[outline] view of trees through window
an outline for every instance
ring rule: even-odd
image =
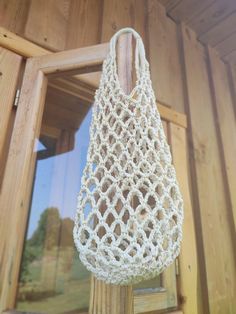
[[[89,139],[89,128],[91,120],[91,106],[80,104],[76,99],[70,108],[65,109],[68,104],[63,97],[57,98],[58,102],[56,107],[50,102],[46,103],[40,137],[36,141],[36,158],[34,178],[33,182],[28,224],[25,240],[18,286],[17,309],[28,312],[45,313],[64,313],[88,309],[90,293],[90,274],[82,264],[74,244],[72,235],[77,202],[77,196],[80,189],[81,179],[86,162]],[[133,289],[155,289],[161,286],[160,277],[135,285]],[[54,97],[53,90],[49,90],[48,99],[50,100],[50,92]]]
[[[77,130],[61,130],[56,139],[42,133],[37,143],[37,155],[30,207],[30,214],[22,259],[17,300],[17,309],[35,312],[59,313],[88,308],[90,287],[90,274],[80,261],[78,253],[74,245],[72,233],[78,193],[83,169],[85,165],[89,138],[89,126],[91,119],[91,110],[89,110],[80,126]]]

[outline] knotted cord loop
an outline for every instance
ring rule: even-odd
[[[87,162],[84,170],[79,194],[73,234],[75,243],[83,263],[96,277],[108,283],[124,285],[136,283],[142,280],[155,277],[165,269],[178,256],[182,237],[183,203],[171,157],[170,149],[167,143],[151,83],[149,70],[141,37],[133,29],[127,28],[118,32],[112,38],[110,44],[110,52],[103,64],[103,69],[100,84],[95,96],[92,120],[90,128],[90,140],[87,157]],[[135,87],[129,95],[125,94],[120,87],[116,70],[116,58],[115,47],[118,36],[126,32],[132,32],[136,39],[136,69],[139,77]]]
[[[135,56],[135,66],[137,77],[138,79],[143,71],[145,71],[145,67],[146,59],[144,46],[142,40],[140,36],[134,29],[130,28],[123,28],[113,35],[113,36],[110,41],[110,52],[112,57],[114,58],[114,62],[116,62],[116,45],[118,38],[121,34],[127,33],[131,33],[134,37],[136,39]]]

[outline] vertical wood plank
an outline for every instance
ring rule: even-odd
[[[214,113],[208,75],[206,59],[206,52],[203,47],[197,40],[196,35],[189,29],[182,25],[181,29],[184,58],[184,67],[186,90],[186,104],[190,128],[189,138],[190,150],[191,176],[192,182],[195,219],[197,235],[198,252],[204,313],[234,313],[236,299],[232,296],[235,291],[235,277],[234,248],[232,242],[228,212],[227,194],[225,188],[222,167],[215,123]]]
[[[181,70],[178,45],[176,24],[171,20],[167,18],[164,8],[155,0],[148,0],[147,4],[148,6],[148,32],[149,40],[150,62],[151,76],[154,90],[158,101],[170,106],[177,111],[184,112],[184,102],[183,89],[181,77]]]
[[[236,51],[234,48],[233,51],[229,52],[228,54],[224,56],[223,60],[227,63],[236,64]],[[232,39],[233,41],[233,38]]]
[[[233,227],[233,235],[232,240],[236,243],[235,233],[236,227],[236,165],[236,121],[234,113],[233,103],[229,86],[229,79],[226,65],[221,61],[219,57],[213,49],[208,48],[208,53],[210,64],[210,71],[211,75],[212,85],[213,100],[216,111],[217,126],[218,126],[220,140],[219,145],[221,145],[222,149],[224,164],[226,175],[226,185],[228,185],[231,208],[228,208],[229,212],[230,221],[234,222]]]
[[[92,314],[133,314],[133,295],[132,286],[126,286],[108,285],[94,277],[92,280],[92,286],[91,288],[93,292],[91,295],[93,298],[93,300],[90,299],[90,306],[89,313]],[[124,34],[118,38],[117,46],[118,70],[118,76],[122,87],[125,93],[129,93],[129,92],[132,87],[132,35],[130,34]],[[110,291],[112,297],[106,292]]]
[[[194,221],[193,211],[190,196],[190,192],[188,178],[188,171],[187,146],[185,129],[172,123],[169,123],[170,144],[171,146],[173,161],[184,202],[184,213],[183,234],[183,238],[181,246],[181,252],[178,259],[179,263],[180,273],[178,277],[179,285],[179,289],[178,294],[182,309],[184,313],[198,314],[198,292],[197,271],[198,267],[197,262],[197,256],[196,241]]]
[[[141,36],[144,42],[147,51],[148,44],[146,36],[146,2],[138,0],[123,1],[111,0],[104,0],[103,11],[102,29],[101,40],[103,42],[108,42],[114,33],[120,29],[124,27],[131,27],[135,29]]]
[[[28,39],[36,43],[54,51],[61,50],[65,50],[66,39],[68,23],[69,12],[70,0],[59,0],[61,1],[53,0],[39,0],[35,1],[31,1],[30,4],[28,17],[25,28],[24,36]]]
[[[29,7],[29,1],[31,0],[1,0],[0,3],[0,25],[8,30],[18,34],[23,35],[24,31],[24,29],[27,18]]]
[[[120,79],[120,85],[123,91],[127,94],[128,94],[132,91],[133,87],[133,81],[134,81],[132,76],[133,72],[132,66],[133,64],[132,59],[133,55],[132,48],[132,34],[122,34],[117,42],[117,52],[118,50],[117,58],[117,62],[118,76]]]
[[[70,0],[70,9],[68,21],[67,37],[66,42],[66,49],[78,48],[85,46],[89,46],[97,44],[100,42],[102,16],[103,0]]]
[[[9,139],[6,137],[11,135],[10,127],[12,127],[11,118],[14,114],[13,104],[16,92],[16,87],[21,64],[22,64],[22,58],[14,53],[11,52],[3,48],[0,48],[0,93],[1,97],[0,114],[0,124],[1,128],[0,137],[0,188],[2,183],[3,172],[7,154],[8,148]]]
[[[15,111],[13,108],[13,103],[15,95],[18,76],[22,62],[22,58],[19,56],[3,48],[0,48],[0,93],[1,97],[0,114],[0,124],[1,128],[0,137],[0,199],[3,195],[2,192],[3,192],[2,188],[3,176],[5,172],[5,167],[8,155],[10,140],[11,135],[15,117]],[[8,235],[8,234],[5,230],[6,227],[9,227],[9,222],[11,218],[8,207],[4,206],[0,206],[0,239],[1,237],[0,246],[0,278],[1,278],[1,274],[4,270],[4,264],[2,261],[6,253],[7,247],[5,241]],[[1,294],[1,279],[0,280],[0,296]],[[6,193],[10,194],[10,187]]]
[[[228,71],[230,87],[231,91],[233,106],[234,111],[235,115],[235,120],[236,118],[236,65],[234,64],[230,64],[229,62],[228,67]]]
[[[11,141],[4,179],[2,186],[2,193],[0,199],[0,208],[7,208],[8,223],[3,225],[1,232],[0,263],[1,264],[0,273],[0,312],[8,308],[13,308],[14,306],[21,258],[24,239],[24,233],[28,216],[28,211],[29,191],[31,187],[33,176],[34,162],[36,154],[34,151],[34,139],[38,136],[42,117],[44,101],[46,89],[46,80],[43,74],[39,72],[36,65],[32,60],[28,60],[27,63],[15,123]],[[0,219],[1,226],[7,216],[1,210]],[[9,193],[9,191],[14,191],[14,193]]]
[[[126,302],[133,299],[132,290],[127,286],[119,286],[104,284],[104,282],[98,280],[92,276],[91,288],[92,294],[91,292],[90,305],[89,314],[115,314],[117,313],[122,314],[126,314],[133,313],[133,302]]]

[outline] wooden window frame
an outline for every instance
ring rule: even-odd
[[[25,72],[9,153],[2,189],[0,204],[1,208],[5,208],[11,218],[11,232],[9,232],[9,226],[5,225],[1,231],[2,234],[9,234],[4,239],[5,243],[0,248],[0,253],[4,253],[3,264],[3,270],[0,274],[1,284],[1,302],[3,309],[10,308],[14,308],[17,288],[19,271],[28,214],[29,195],[31,190],[35,157],[34,148],[35,140],[39,135],[43,112],[46,92],[49,77],[65,76],[75,74],[81,74],[100,70],[103,62],[108,52],[108,43],[98,45],[50,54],[46,54],[42,56],[29,58],[26,64]],[[185,168],[186,175],[183,180],[182,184],[184,188],[183,194],[188,204],[187,222],[191,224],[184,223],[186,231],[190,231],[190,243],[193,248],[193,254],[189,255],[189,252],[181,252],[180,257],[180,269],[189,277],[180,280],[180,293],[186,295],[190,295],[190,299],[189,306],[197,306],[196,250],[191,203],[189,196],[189,190],[187,186],[187,173]],[[169,130],[173,129],[178,133],[175,128],[184,130],[184,139],[181,138],[186,148],[185,128],[187,127],[186,116],[176,112],[162,105],[158,104],[158,108],[162,118],[169,123]],[[144,295],[149,304],[152,298],[163,298],[164,292],[163,293]],[[164,277],[164,285],[166,289],[170,289],[170,277],[167,271]],[[144,300],[140,296],[135,294],[133,303],[140,307]],[[177,165],[179,162],[179,156],[175,153],[175,149],[172,149],[174,160],[177,159]],[[178,165],[180,170],[187,166],[187,158],[182,165]],[[193,270],[190,275],[185,269],[191,265]],[[189,294],[188,288],[192,287],[194,281],[194,286],[193,293]],[[177,296],[175,295],[173,306],[177,306]],[[150,310],[150,307],[143,305],[143,311]],[[139,310],[134,313],[141,313]],[[171,292],[175,288],[171,287]],[[186,305],[186,309],[191,308]],[[185,305],[180,306],[184,309]],[[172,141],[176,139],[171,138]]]

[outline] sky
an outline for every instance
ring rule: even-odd
[[[47,207],[58,207],[62,218],[69,217],[73,219],[75,215],[77,202],[77,196],[80,188],[82,173],[86,163],[88,145],[89,143],[89,129],[91,121],[92,110],[90,109],[80,127],[77,131],[75,137],[75,145],[73,150],[59,155],[40,160],[38,160],[36,169],[29,220],[27,234],[27,238],[30,238],[37,226],[40,215]],[[41,150],[44,148],[43,144],[38,141],[37,150]]]

